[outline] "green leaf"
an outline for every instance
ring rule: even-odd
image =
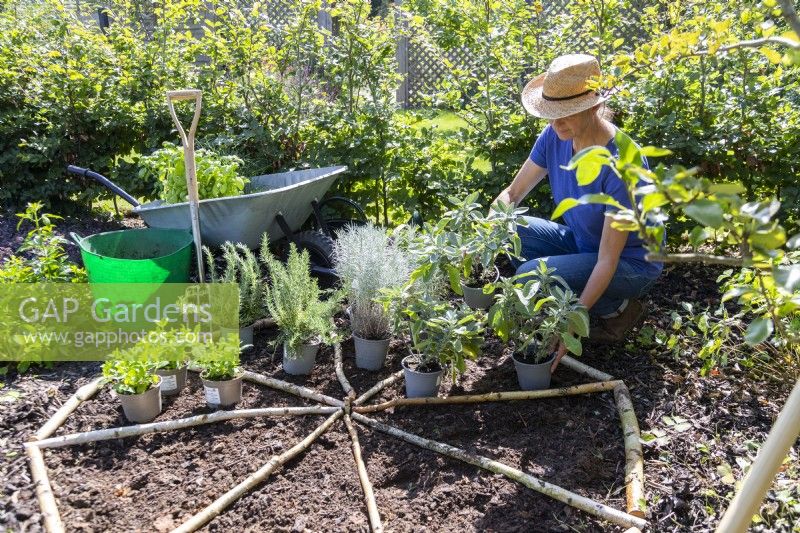
[[[611,160],[611,154],[607,148],[598,146],[591,146],[580,151],[572,158],[567,166],[561,166],[566,170],[572,170],[577,169],[576,176],[579,185],[584,186],[590,184],[596,180],[599,175],[602,166],[608,164]]]
[[[728,291],[723,295],[721,300],[723,303],[732,299],[740,297],[744,295],[756,293],[756,290],[749,286],[737,286]]]
[[[773,268],[773,276],[776,283],[789,292],[793,292],[800,287],[800,264],[793,264],[795,265],[783,266],[777,266]]]
[[[613,206],[619,209],[625,209],[618,201],[608,194],[598,193],[583,195],[580,199],[568,198],[561,201],[551,216],[551,219],[555,219],[561,216],[567,211],[579,205],[596,204],[603,204]]]
[[[642,201],[642,207],[645,212],[649,211],[653,209],[669,203],[669,200],[664,193],[660,192],[655,192],[646,195]]]
[[[709,186],[709,191],[714,194],[733,195],[742,194],[740,193],[746,192],[746,188],[742,184],[738,182],[727,182],[723,183],[714,183]]]
[[[571,335],[565,332],[561,334],[561,339],[569,352],[577,356],[580,356],[582,352],[582,346],[580,341]]]
[[[626,134],[620,130],[617,130],[615,137],[615,142],[619,151],[619,161],[624,164],[634,164],[641,165],[642,154],[635,142]]]
[[[701,226],[696,226],[691,230],[689,237],[689,242],[693,248],[697,248],[701,244],[707,240],[711,235],[706,231],[705,227]]]
[[[773,323],[771,319],[760,317],[754,319],[748,327],[745,334],[745,340],[748,345],[754,346],[766,340],[773,333]]]
[[[786,235],[784,229],[779,226],[774,226],[771,230],[765,231],[758,231],[750,235],[748,240],[751,246],[755,248],[759,248],[763,250],[773,250],[782,246],[786,241]]]
[[[684,212],[693,219],[708,227],[719,228],[724,223],[723,210],[720,204],[714,201],[706,199],[700,199],[684,207]]]
[[[647,157],[662,157],[670,155],[673,153],[671,150],[663,148],[652,146],[645,146],[640,149],[641,155]]]
[[[582,337],[587,337],[589,334],[589,322],[588,315],[584,312],[574,311],[569,313],[567,317],[570,324],[575,332]]]

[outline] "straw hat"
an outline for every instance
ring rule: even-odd
[[[606,100],[606,97],[586,88],[586,83],[589,78],[601,75],[599,63],[593,56],[585,54],[570,54],[558,57],[551,64],[547,72],[540,75],[530,81],[522,91],[522,102],[525,110],[536,117],[553,120],[578,113]]]

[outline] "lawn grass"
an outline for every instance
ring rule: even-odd
[[[411,125],[417,129],[428,128],[432,128],[443,135],[448,136],[462,129],[467,129],[471,127],[462,117],[451,111],[435,109],[428,109],[426,110],[400,111],[399,112],[413,117],[418,120]],[[488,159],[481,157],[477,157],[472,164],[472,169],[480,172],[487,173],[492,169]]]

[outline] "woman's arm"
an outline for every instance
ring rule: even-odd
[[[579,299],[582,304],[589,310],[603,294],[607,288],[616,271],[620,256],[628,237],[628,232],[619,231],[611,226],[611,217],[606,216],[604,222],[598,253],[597,262]]]
[[[539,166],[528,158],[522,166],[509,186],[500,193],[493,203],[493,204],[499,200],[507,204],[512,203],[517,206],[527,195],[544,177],[547,173],[547,169]]]
[[[622,251],[627,241],[628,232],[619,231],[611,226],[611,218],[607,216],[604,221],[598,253],[598,259],[584,289],[578,300],[589,310],[604,293],[611,281],[616,271]],[[551,373],[555,371],[561,359],[566,354],[566,346],[560,341],[555,359],[551,366]]]

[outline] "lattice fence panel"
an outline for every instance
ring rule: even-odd
[[[425,104],[424,94],[430,91],[448,75],[447,69],[432,52],[412,39],[408,47],[408,100],[404,107],[417,107]],[[631,48],[648,37],[642,28],[641,17],[646,2],[640,0],[635,2],[631,10],[617,25],[613,30],[625,41],[622,47]],[[547,20],[552,19],[555,26],[566,18],[572,18],[572,23],[575,28],[581,28],[590,14],[571,15],[569,11],[570,0],[544,0],[543,11]],[[565,46],[557,53],[577,53],[582,52],[595,53],[594,45],[586,34],[576,31]],[[455,65],[461,67],[470,65],[472,60],[469,48],[448,51],[446,55]]]

